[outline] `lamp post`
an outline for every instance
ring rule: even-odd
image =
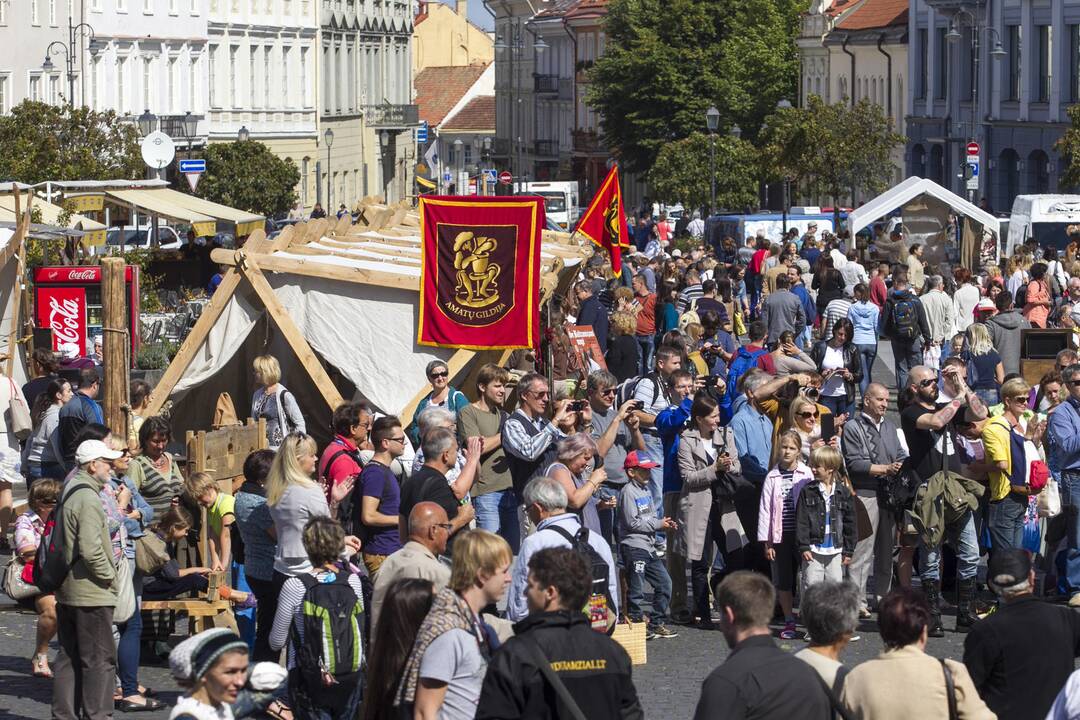
[[[326,208],[328,213],[333,213],[332,200],[331,167],[331,149],[334,138],[333,129],[327,128],[324,134],[324,140],[327,150],[327,204]]]
[[[707,127],[710,137],[710,167],[711,201],[709,212],[710,217],[715,212],[716,204],[715,150],[715,138],[719,123],[720,114],[715,106],[710,106],[705,114]]]
[[[463,144],[462,139],[458,138],[453,141],[454,155],[454,165],[457,172],[456,176],[454,180],[456,189],[458,195],[465,195],[464,189],[460,187],[461,174],[464,167],[463,154]]]
[[[193,146],[193,141],[197,131],[198,118],[192,115],[191,111],[186,111],[181,123],[181,128],[187,143],[188,158],[190,158]]]
[[[96,54],[94,27],[84,22],[73,26],[69,16],[69,40],[67,44],[59,40],[51,42],[47,47],[42,69],[47,72],[53,70],[55,66],[51,60],[50,55],[64,54],[69,90],[68,105],[74,107],[74,92],[75,78],[74,71],[76,44],[77,37],[82,35],[90,37],[90,51],[92,55]]]
[[[145,137],[154,131],[156,123],[158,119],[157,116],[150,112],[147,108],[137,119],[137,123],[141,134]]]
[[[483,156],[481,165],[484,170],[491,168],[491,159],[492,139],[489,135],[483,138],[482,145]],[[488,190],[487,175],[482,172],[482,185],[481,194],[488,195]]]
[[[242,143],[248,141],[250,137],[250,131],[245,127],[247,126],[243,126],[238,130],[237,137],[237,141]]]
[[[787,228],[788,211],[789,201],[789,179],[786,174],[783,179],[782,192],[782,233],[786,236]],[[793,107],[792,103],[785,98],[783,98],[777,102],[776,109],[782,112]]]

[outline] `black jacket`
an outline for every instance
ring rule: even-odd
[[[862,380],[863,372],[861,365],[860,352],[852,342],[848,342],[842,348],[844,366],[852,375],[852,381],[844,380],[846,403],[853,403],[855,399],[855,389]],[[811,350],[810,357],[822,372],[822,364],[828,345],[827,341],[818,341]]]
[[[596,296],[592,296],[582,303],[578,315],[577,324],[583,326],[587,325],[592,327],[597,340],[602,352],[606,353],[608,344],[608,330],[609,324],[607,312]]]
[[[811,545],[821,545],[825,538],[825,499],[817,481],[812,481],[805,486],[799,496],[796,508],[796,540],[799,553],[809,551]],[[852,556],[857,542],[857,528],[853,497],[847,486],[840,482],[834,482],[831,510],[831,526],[834,546],[841,547],[843,556],[848,557]]]
[[[1080,613],[1070,608],[1051,604],[1031,596],[1005,603],[999,610],[975,625],[965,640],[963,660],[981,697],[1000,720],[1040,718],[1047,714],[1058,692],[1065,684],[1073,670],[1075,657],[1080,656]]]
[[[546,612],[533,614],[514,625],[515,635],[499,648],[491,658],[483,684],[475,720],[567,720],[573,716],[559,704],[554,690],[545,680],[527,643],[535,642],[588,720],[642,720],[644,716],[631,677],[631,662],[625,650],[606,635],[593,630],[582,612]]]

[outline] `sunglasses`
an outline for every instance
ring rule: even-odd
[[[444,371],[440,372],[434,372],[429,375],[429,378],[433,379],[442,378],[448,377],[448,371]]]
[[[387,439],[391,442],[402,443],[403,445],[406,439],[405,436],[401,436],[399,437],[394,437]]]
[[[937,383],[937,378],[929,378],[920,382],[919,385],[921,387],[929,387]]]
[[[1012,397],[1006,399],[1009,401],[1016,402],[1022,402],[1026,404],[1028,400],[1028,396],[1016,396]]]
[[[1070,385],[1074,387],[1080,387],[1080,380],[1074,380],[1069,382]]]
[[[817,412],[801,412],[796,415],[803,418],[814,418],[818,417],[819,413]]]
[[[539,392],[530,391],[529,395],[530,394],[539,399],[541,398],[545,398],[549,396],[549,391],[545,391]]]
[[[607,389],[598,391],[598,394],[602,396],[614,396],[617,392],[616,388],[611,388]]]

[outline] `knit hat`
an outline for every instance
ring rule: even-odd
[[[993,588],[1007,588],[1023,582],[1027,580],[1032,567],[1030,554],[1024,549],[1013,548],[1001,550],[992,553],[988,564],[987,581]]]
[[[224,628],[216,628],[202,632],[183,641],[172,650],[169,656],[170,671],[177,681],[191,683],[202,677],[223,654],[232,651],[248,652],[248,647],[236,633]]]

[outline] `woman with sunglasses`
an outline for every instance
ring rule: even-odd
[[[856,387],[861,383],[863,376],[860,349],[853,343],[854,331],[853,323],[846,316],[835,321],[832,330],[832,336],[826,341],[819,341],[809,353],[826,381],[821,390],[819,402],[827,407],[837,416],[850,415],[854,409]]]
[[[812,450],[827,444],[837,448],[839,444],[839,436],[838,432],[827,442],[822,438],[821,414],[821,405],[800,394],[790,404],[790,425],[799,435],[802,441],[801,458],[803,463],[808,463]]]
[[[427,366],[425,372],[432,389],[419,403],[414,414],[414,420],[406,430],[413,447],[419,447],[420,441],[419,429],[415,421],[422,411],[430,406],[443,407],[452,413],[456,417],[458,412],[468,405],[468,400],[464,394],[449,384],[449,371],[448,366],[443,360],[432,360]]]

